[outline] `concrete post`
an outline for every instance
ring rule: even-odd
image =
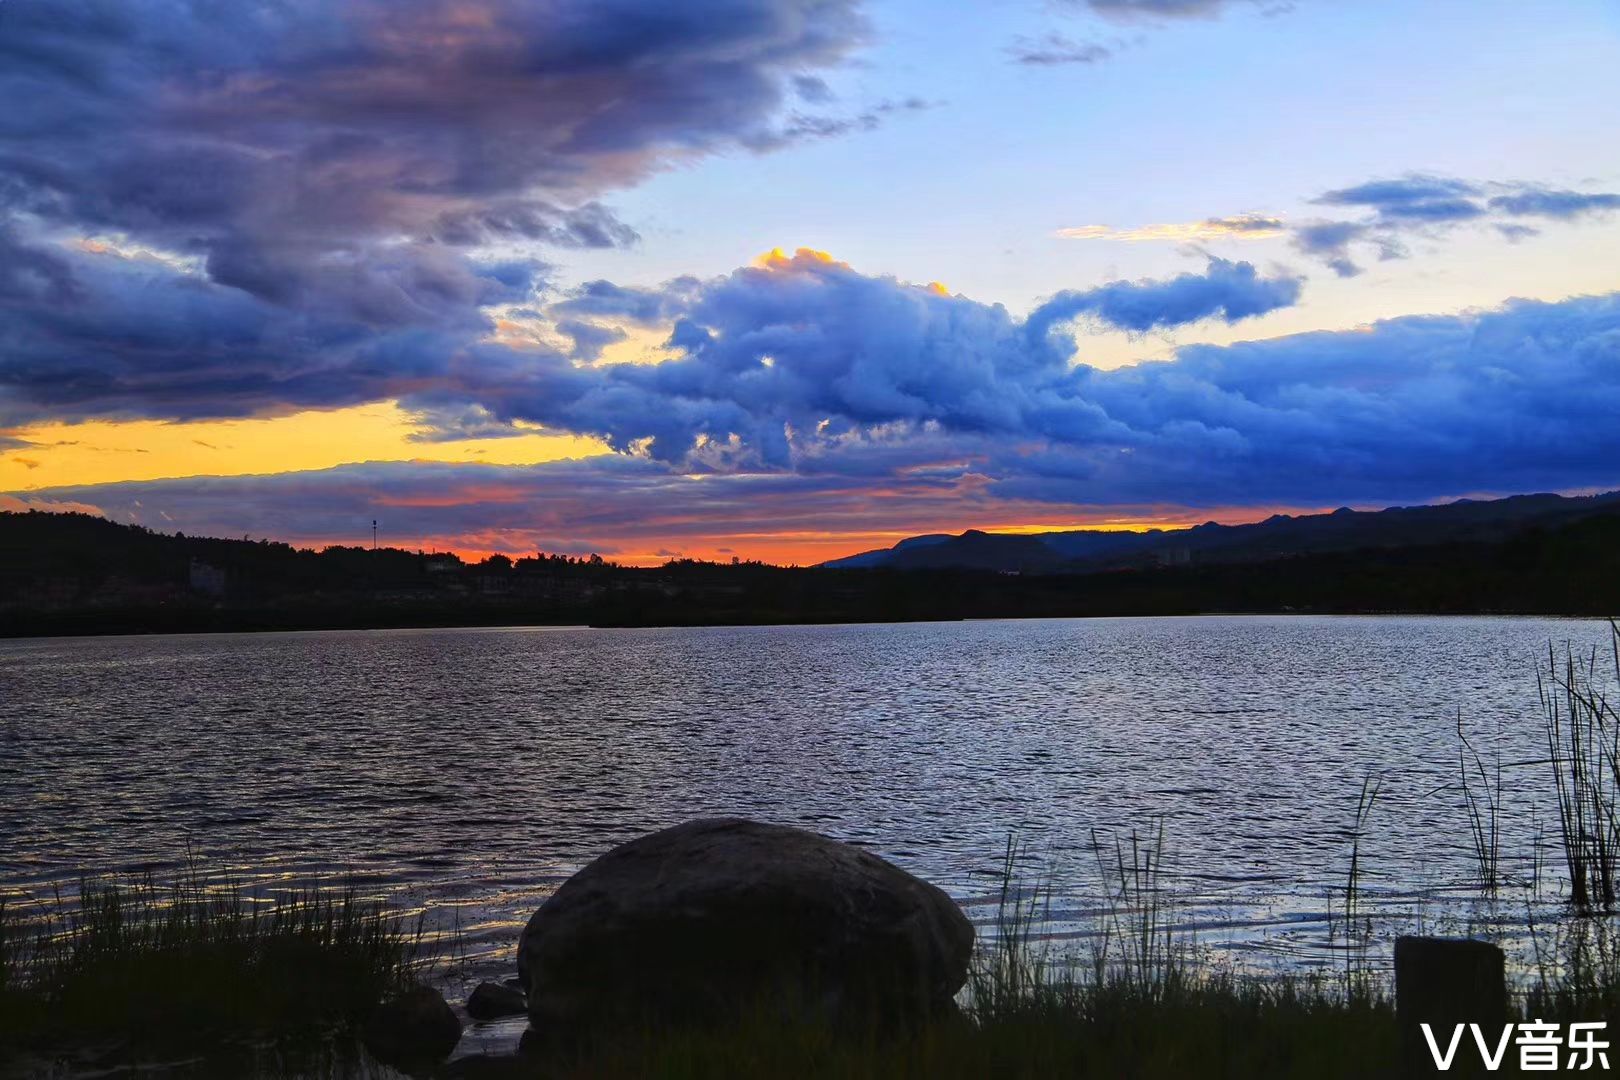
[[[1397,1018],[1400,1030],[1403,1072],[1406,1077],[1481,1077],[1493,1075],[1485,1069],[1471,1025],[1477,1024],[1493,1053],[1509,1018],[1503,950],[1489,943],[1475,940],[1403,936],[1394,943]],[[1445,1054],[1458,1024],[1464,1025],[1450,1069],[1440,1071],[1420,1025],[1428,1023],[1441,1054]],[[1507,1052],[1510,1058],[1517,1050],[1510,1042]]]

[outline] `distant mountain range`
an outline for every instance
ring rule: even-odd
[[[1597,514],[1620,514],[1620,491],[1581,497],[1540,494],[1373,511],[1339,510],[1319,515],[1275,515],[1261,522],[1231,526],[1210,522],[1189,529],[1136,531],[1076,530],[1029,534],[996,534],[971,529],[959,535],[931,534],[908,538],[890,548],[869,551],[822,564],[828,568],[969,569],[1027,573],[1089,572],[1116,569],[1254,562],[1289,556],[1463,542],[1503,541],[1532,528],[1554,528]]]

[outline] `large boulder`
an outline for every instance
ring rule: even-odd
[[[965,979],[974,937],[973,927],[945,893],[866,851],[802,830],[726,817],[694,821],[626,843],[596,860],[562,885],[531,918],[520,941],[517,958],[533,1024],[542,1034],[569,1035],[610,1028],[720,1022],[754,1010],[849,1025],[898,1025],[949,1009]]]

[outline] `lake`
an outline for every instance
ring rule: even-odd
[[[1535,680],[1551,642],[1586,648],[1608,641],[1603,622],[1519,618],[1208,617],[694,629],[478,629],[0,641],[0,890],[41,895],[92,873],[167,873],[190,859],[266,893],[315,880],[344,879],[464,932],[467,981],[508,969],[519,927],[558,881],[617,842],[697,816],[735,814],[803,826],[864,845],[944,887],[984,920],[1010,836],[1023,845],[1022,874],[1054,888],[1053,936],[1083,936],[1103,890],[1094,844],[1164,831],[1168,885],[1178,921],[1211,949],[1246,966],[1331,964],[1358,795],[1369,774],[1381,783],[1360,851],[1368,906],[1395,925],[1462,926],[1486,918],[1467,883],[1476,876],[1458,775],[1457,710],[1482,753],[1508,765],[1503,847],[1516,875],[1530,877],[1540,837],[1542,901],[1558,900],[1557,817]]]

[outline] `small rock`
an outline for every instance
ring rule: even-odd
[[[367,1050],[380,1061],[388,1065],[407,1066],[435,1063],[444,1059],[454,1050],[461,1037],[461,1023],[440,993],[431,987],[417,986],[385,1002],[374,1011],[362,1034],[362,1040]]]
[[[483,981],[469,996],[466,1007],[469,1016],[476,1021],[486,1021],[508,1016],[521,1015],[527,1011],[526,997],[522,991],[506,985]]]

